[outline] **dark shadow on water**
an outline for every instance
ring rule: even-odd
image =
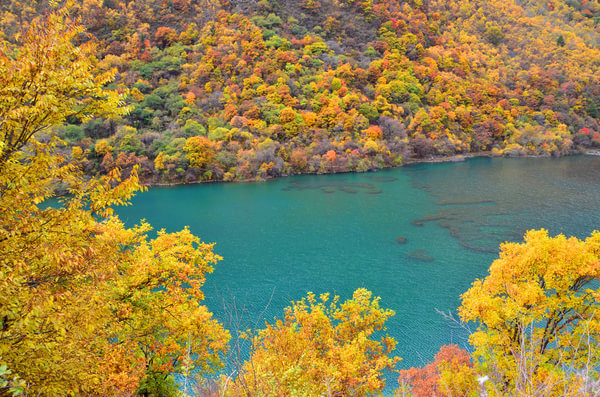
[[[355,183],[343,182],[321,183],[309,183],[302,181],[292,181],[288,186],[281,189],[281,191],[292,191],[315,190],[320,190],[324,193],[329,194],[339,191],[350,194],[355,194],[361,192],[369,194],[380,194],[384,191],[377,189],[375,185],[368,183]],[[386,178],[395,180],[398,178]]]
[[[373,177],[369,177],[369,179],[375,182],[384,182],[384,183],[397,181],[399,179],[394,177],[376,176],[371,176]]]
[[[489,253],[497,253],[499,243],[512,239],[518,239],[519,235],[504,222],[508,214],[494,208],[495,211],[490,213],[490,208],[497,205],[491,200],[470,201],[461,201],[456,204],[452,204],[448,201],[434,214],[425,216],[412,221],[411,225],[422,226],[428,222],[434,222],[439,226],[448,230],[451,236],[457,239],[463,247],[474,252]]]
[[[407,167],[403,171],[410,174],[412,186],[429,193],[437,206],[424,216],[411,222],[415,226],[420,226],[427,222],[434,222],[445,228],[466,248],[473,251],[497,254],[501,243],[508,241],[521,241],[526,230],[544,228],[554,235],[560,233],[576,235],[581,238],[598,226],[597,198],[600,194],[600,180],[597,175],[600,170],[600,159],[587,156],[573,156],[558,159],[528,158],[504,159],[480,158],[454,164],[422,165]]]
[[[498,204],[495,201],[491,200],[472,200],[474,201],[467,200],[463,201],[445,200],[439,200],[435,202],[437,205],[444,206],[461,206],[484,205],[494,205]]]

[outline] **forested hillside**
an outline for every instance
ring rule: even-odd
[[[145,183],[262,179],[285,174],[361,171],[399,165],[413,158],[489,151],[495,155],[564,155],[600,145],[599,105],[600,101],[600,6],[597,1],[579,0],[469,0],[453,1],[431,0],[261,0],[78,0],[72,11],[87,29],[78,39],[98,43],[98,66],[103,70],[117,69],[116,79],[108,88],[127,94],[129,113],[120,117],[96,118],[82,122],[73,119],[54,130],[64,140],[66,152],[74,151],[85,156],[84,168],[88,174],[105,174],[119,166],[127,174],[136,163],[141,165],[140,176]],[[0,5],[2,37],[11,45],[19,45],[19,34],[33,17],[46,12],[46,0],[9,0]]]

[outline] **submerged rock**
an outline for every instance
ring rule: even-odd
[[[420,249],[410,251],[407,255],[409,258],[424,262],[430,262],[434,261],[435,258],[430,255],[426,250]]]
[[[397,243],[401,244],[405,244],[407,242],[407,238],[403,236],[398,236],[396,239]]]

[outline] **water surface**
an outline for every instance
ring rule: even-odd
[[[119,213],[130,225],[145,217],[154,227],[175,231],[187,226],[205,242],[216,242],[215,251],[223,257],[204,287],[207,304],[228,327],[244,329],[282,315],[284,307],[311,292],[332,292],[348,299],[356,288],[365,287],[381,298],[381,305],[393,309],[397,314],[388,323],[388,333],[398,340],[397,354],[403,357],[402,367],[421,365],[432,358],[443,343],[464,343],[465,332],[437,312],[455,312],[461,295],[476,278],[485,276],[503,241],[520,241],[524,232],[532,228],[547,228],[553,235],[561,233],[584,237],[600,227],[600,157],[580,156],[558,159],[501,159],[479,158],[460,163],[422,164],[373,173],[290,177],[264,183],[191,185],[168,188],[153,188],[135,198],[132,206],[119,209]]]

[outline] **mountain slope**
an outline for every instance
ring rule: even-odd
[[[85,124],[68,125],[56,130],[70,146],[79,146],[85,152],[87,173],[105,173],[118,166],[126,170],[139,163],[146,182],[261,179],[290,173],[360,171],[398,165],[413,157],[444,156],[486,150],[498,155],[561,155],[600,145],[598,105],[600,101],[599,5],[595,2],[467,0],[457,1],[302,0],[225,1],[203,0],[79,0],[73,8],[90,33],[84,40],[98,40],[100,67],[119,69],[119,79],[114,89],[128,90],[132,113],[118,120],[93,120]],[[11,43],[29,18],[45,9],[44,2],[14,0],[1,8],[4,37]]]

